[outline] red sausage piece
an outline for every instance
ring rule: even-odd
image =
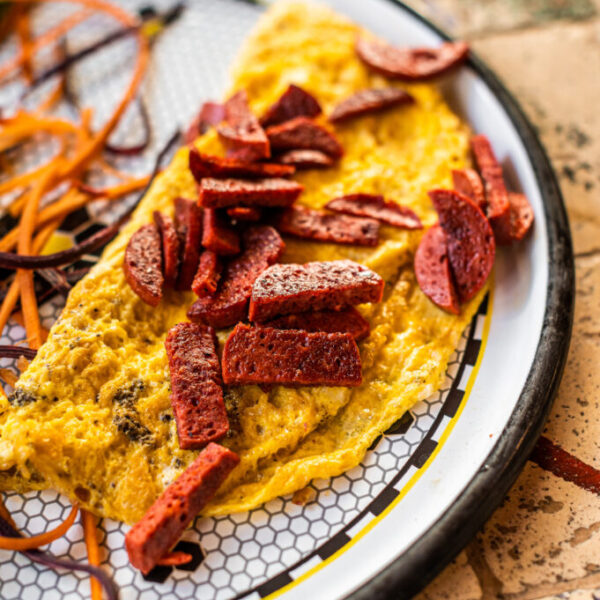
[[[279,329],[298,329],[310,332],[343,333],[350,333],[356,341],[360,341],[368,336],[370,332],[370,324],[353,306],[339,311],[328,310],[285,315],[265,323],[264,326]]]
[[[290,150],[279,155],[277,160],[281,163],[288,165],[293,165],[297,170],[315,168],[326,168],[331,166],[334,164],[334,160],[326,154],[318,150],[302,149],[297,150]]]
[[[240,221],[246,221],[255,222],[260,220],[262,215],[261,210],[255,207],[235,207],[227,209],[227,213],[230,218]]]
[[[155,210],[153,214],[154,221],[160,232],[162,243],[163,257],[164,283],[166,287],[173,287],[178,275],[180,244],[180,240],[174,225],[173,220],[169,217]]]
[[[197,270],[201,246],[202,226],[202,211],[193,201],[182,198],[175,198],[175,219],[179,235],[182,241],[181,259],[178,279],[174,289],[181,291],[189,291],[195,274]]]
[[[199,324],[184,322],[176,325],[169,330],[165,343],[171,378],[171,403],[177,426],[179,444],[182,449],[199,449],[211,442],[216,442],[226,435],[229,429],[229,423],[223,399],[221,372],[215,344],[214,329]]]
[[[497,225],[494,231],[497,244],[503,245],[507,245],[523,239],[533,224],[534,216],[533,210],[526,196],[523,194],[509,192],[508,195],[510,207],[510,216],[508,220],[509,224],[508,228]]]
[[[189,161],[189,167],[194,177],[199,184],[204,177],[223,178],[233,178],[238,177],[253,178],[286,177],[294,174],[295,169],[292,165],[288,165],[268,163],[249,163],[232,158],[226,158],[204,154],[199,152],[194,148],[190,150]]]
[[[221,272],[221,264],[217,254],[210,250],[204,250],[200,256],[198,269],[194,278],[192,285],[192,289],[198,297],[211,296],[216,292]]]
[[[160,234],[157,227],[151,223],[137,230],[132,236],[125,250],[124,265],[125,278],[132,289],[143,301],[152,306],[157,306],[162,298],[164,279],[162,269],[162,254]]]
[[[321,108],[317,100],[309,93],[298,86],[291,84],[278,100],[269,108],[260,120],[261,125],[265,127],[281,123],[292,119],[301,116],[312,118],[317,116],[322,112]]]
[[[457,66],[466,60],[469,50],[468,44],[462,41],[454,42],[446,42],[437,48],[397,48],[382,41],[358,38],[355,49],[359,57],[369,68],[390,78],[408,81],[423,81],[445,73]]]
[[[220,255],[234,255],[239,253],[240,249],[240,242],[238,234],[225,223],[223,218],[216,209],[206,208],[203,212],[202,246],[207,249],[211,250]]]
[[[342,122],[356,117],[384,110],[401,105],[405,105],[414,103],[414,98],[407,92],[401,89],[393,87],[386,88],[375,88],[362,90],[343,100],[335,106],[328,119],[332,123]]]
[[[257,277],[270,265],[276,262],[283,253],[285,246],[276,230],[269,226],[252,226],[243,235],[243,250],[241,254],[230,261],[225,268],[219,289],[214,297],[199,298],[188,311],[188,318],[195,322],[203,322],[216,328],[223,328],[228,327],[246,318],[248,301],[252,292],[252,286]]]
[[[242,90],[230,98],[225,104],[225,122],[217,126],[219,136],[224,145],[230,150],[232,157],[250,162],[264,158],[268,158],[270,154],[269,142],[263,129],[255,116],[249,109],[246,91]]]
[[[174,482],[170,484],[137,524],[133,526],[125,536],[125,545],[131,564],[145,574],[151,570],[178,540],[183,532],[202,509],[212,498],[230,473],[239,462],[239,457],[231,451],[217,444],[211,443],[201,452],[195,460]]]
[[[223,378],[227,385],[260,384],[347,386],[359,386],[362,382],[362,373],[360,357],[357,345],[352,335],[344,333],[310,333],[298,330],[284,330],[262,327],[255,328],[240,323],[235,328],[226,341],[223,353]]]
[[[460,310],[458,299],[449,264],[446,235],[444,231],[438,224],[428,230],[423,236],[416,253],[414,265],[416,277],[420,288],[430,300],[441,308],[454,314],[459,314]]]
[[[335,199],[328,202],[325,207],[328,209],[336,212],[371,218],[393,226],[404,229],[422,229],[422,224],[418,216],[410,209],[400,205],[392,201],[385,201],[383,196],[360,193],[343,196]]]
[[[215,126],[225,119],[225,108],[223,104],[209,102],[205,102],[202,106],[199,112],[190,124],[184,135],[184,143],[188,145],[195,141],[195,139],[206,132],[211,126]]]
[[[465,302],[471,299],[483,286],[493,266],[495,254],[495,246],[494,235],[489,222],[481,210],[470,198],[452,190],[436,189],[428,193],[438,213],[440,224],[446,234],[449,260],[460,302]]]
[[[478,168],[485,185],[487,208],[487,216],[491,223],[494,230],[498,227],[504,230],[510,229],[510,205],[507,191],[502,172],[502,168],[495,155],[488,139],[485,135],[476,135],[471,140],[471,147]]]
[[[199,201],[202,206],[208,208],[219,208],[239,205],[266,206],[288,206],[293,203],[304,189],[302,185],[296,182],[278,178],[250,180],[236,179],[225,179],[203,178],[199,188],[200,194]]]
[[[300,206],[292,206],[284,211],[276,222],[277,229],[282,233],[305,239],[342,244],[370,246],[376,246],[379,241],[379,232],[380,226],[378,222],[372,219],[362,218],[343,215],[328,214],[323,212]]]
[[[484,186],[479,174],[473,169],[463,169],[461,170],[452,170],[452,174],[454,189],[460,193],[471,198],[485,214],[486,208],[486,203]]]
[[[334,158],[340,158],[343,154],[343,149],[340,143],[334,134],[320,125],[305,117],[298,117],[284,123],[267,128],[266,133],[268,137],[272,148],[277,150],[300,149],[305,149],[318,150]]]
[[[366,267],[350,260],[338,260],[323,262],[312,262],[304,264],[280,264],[271,266],[258,277],[253,285],[249,313],[250,320],[261,322],[268,321],[279,315],[326,309],[338,310],[347,306],[369,302],[378,302],[382,300],[384,283],[381,277]]]

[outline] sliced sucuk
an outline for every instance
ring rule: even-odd
[[[172,219],[156,210],[153,214],[154,220],[160,232],[162,243],[164,283],[166,287],[173,287],[177,278],[178,273],[180,246],[180,240],[176,230]]]
[[[225,119],[225,108],[223,104],[209,102],[205,102],[202,106],[199,112],[190,124],[184,135],[184,144],[191,144],[198,137],[206,132],[210,126],[215,126]]]
[[[194,461],[174,482],[170,484],[137,524],[132,527],[125,536],[125,545],[131,564],[145,574],[152,570],[164,555],[169,551],[192,521],[212,498],[239,461],[239,457],[233,451],[212,442],[202,451]]]
[[[468,44],[462,41],[452,42],[445,42],[436,48],[397,48],[379,40],[368,40],[364,38],[358,38],[355,48],[358,56],[369,68],[390,78],[408,81],[423,81],[445,73],[459,65],[466,60],[469,50]]]
[[[334,160],[328,155],[318,150],[304,149],[300,149],[296,150],[290,150],[280,154],[277,158],[279,162],[288,165],[292,165],[298,170],[317,168],[326,168],[331,166],[334,164]]]
[[[388,87],[386,88],[375,88],[362,90],[356,93],[336,104],[328,118],[330,122],[335,123],[342,122],[360,116],[389,109],[397,106],[411,104],[415,102],[414,98],[407,91],[393,87]]]
[[[379,242],[379,232],[380,226],[377,220],[343,215],[330,214],[300,206],[292,206],[284,211],[276,220],[276,227],[282,233],[305,239],[342,244],[369,246],[376,246]]]
[[[336,198],[330,201],[326,204],[326,208],[335,212],[371,218],[393,226],[404,229],[422,229],[422,224],[419,218],[412,210],[407,207],[402,206],[392,201],[385,201],[383,196],[363,193],[357,193]]]
[[[240,249],[240,244],[239,235],[230,227],[225,222],[223,218],[216,209],[205,208],[203,212],[202,246],[207,249],[211,250],[220,255],[234,255],[239,253]]]
[[[224,382],[229,385],[264,384],[341,386],[359,386],[362,382],[362,372],[360,356],[356,342],[350,333],[310,333],[299,330],[283,330],[265,327],[254,327],[239,323],[228,338],[224,347],[222,364]]]
[[[225,104],[225,121],[217,126],[219,137],[229,151],[232,158],[237,158],[249,162],[270,157],[270,151],[269,142],[263,129],[254,114],[249,109],[246,92],[242,90],[230,98]]]
[[[208,208],[219,208],[243,205],[274,207],[285,207],[291,205],[304,189],[302,185],[294,181],[279,178],[251,180],[237,179],[225,179],[203,178],[199,188],[199,201],[202,206]]]
[[[223,328],[228,327],[246,318],[248,304],[252,291],[252,287],[257,277],[270,265],[276,262],[282,254],[285,247],[281,238],[275,229],[269,226],[251,226],[243,235],[243,252],[231,260],[225,267],[217,293],[212,297],[199,298],[192,306],[186,315],[194,322],[203,322],[216,328]]]
[[[501,166],[497,160],[488,138],[484,135],[478,135],[471,138],[471,146],[474,157],[485,186],[487,209],[487,216],[491,223],[494,230],[498,227],[503,230],[510,228],[510,205]]]
[[[287,177],[294,174],[295,170],[294,166],[281,164],[269,163],[250,163],[232,158],[225,158],[201,153],[195,149],[191,149],[189,157],[189,167],[194,177],[199,184],[204,177],[223,178],[236,178],[234,177],[251,178]]]
[[[189,291],[198,267],[199,256],[201,247],[202,227],[202,211],[193,201],[182,198],[175,198],[175,218],[181,241],[181,257],[178,277],[174,288],[180,291]]]
[[[266,133],[273,150],[305,149],[318,150],[334,158],[340,158],[343,154],[343,149],[340,143],[333,133],[322,126],[305,117],[298,117],[284,123],[267,128]]]
[[[249,313],[250,320],[260,322],[267,321],[281,315],[328,309],[339,310],[348,306],[369,302],[378,302],[382,300],[384,283],[381,277],[366,267],[350,260],[338,260],[323,262],[312,262],[304,264],[279,264],[271,266],[257,278],[253,285]]]
[[[452,170],[452,174],[454,189],[462,194],[471,198],[485,214],[486,208],[486,203],[484,186],[479,174],[473,169],[462,169],[460,170]]]
[[[498,223],[494,229],[494,232],[497,244],[504,245],[508,245],[512,243],[523,239],[533,224],[534,216],[533,210],[527,198],[524,194],[509,192],[510,214],[508,221],[508,227],[504,227]]]
[[[268,109],[260,120],[261,125],[265,127],[281,123],[292,119],[301,116],[312,118],[320,114],[322,110],[317,100],[309,93],[298,86],[291,84],[278,100]]]
[[[264,323],[264,326],[279,329],[298,329],[310,332],[343,333],[351,334],[357,342],[368,337],[370,330],[370,324],[353,306],[339,311],[328,310],[285,315]]]
[[[260,220],[262,215],[261,210],[255,207],[243,207],[234,207],[227,209],[227,213],[229,217],[235,220],[240,221],[246,221],[255,222]]]
[[[448,256],[458,295],[460,302],[465,302],[471,299],[483,286],[493,266],[495,254],[495,244],[493,231],[487,218],[473,200],[453,190],[436,189],[428,193],[438,213],[440,224],[446,234],[447,242]]]
[[[170,329],[166,337],[165,346],[169,364],[171,385],[171,404],[178,432],[179,446],[183,449],[198,449],[223,438],[229,430],[229,423],[223,397],[221,371],[215,343],[215,334],[213,328],[200,324],[185,322],[176,325]]]
[[[162,297],[164,280],[162,268],[162,254],[160,233],[157,227],[152,224],[144,225],[134,233],[127,244],[124,257],[124,266],[125,278],[132,289],[144,302],[155,307],[159,304]]]
[[[447,244],[447,236],[442,228],[437,223],[424,234],[416,251],[414,265],[417,281],[424,294],[434,303],[441,308],[454,314],[459,314],[460,310],[458,299],[449,263]]]
[[[198,268],[192,284],[192,289],[198,297],[211,296],[216,292],[222,268],[218,255],[211,250],[204,250],[200,256]]]

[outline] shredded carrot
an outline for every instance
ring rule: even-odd
[[[39,348],[43,342],[41,333],[39,316],[34,286],[33,271],[18,268],[16,275],[16,280],[19,286],[26,331],[29,346],[35,349]],[[49,168],[40,178],[29,197],[21,217],[17,247],[19,254],[30,254],[32,241],[39,201],[47,189],[55,172],[54,168]]]
[[[109,163],[101,155],[96,160],[96,161],[102,170],[116,178],[120,179],[124,181],[129,181],[134,180],[135,176],[117,169]]]
[[[0,132],[0,151],[4,151],[12,147],[26,139],[42,131],[50,133],[59,134],[77,133],[78,127],[71,122],[56,118],[44,117],[28,113],[18,113],[20,114],[3,126]]]
[[[172,552],[166,555],[161,559],[159,560],[157,564],[163,566],[176,566],[188,563],[192,560],[192,556],[184,552],[175,551],[177,552]]]
[[[32,41],[30,50],[32,56],[44,46],[56,41],[77,25],[86,19],[92,14],[91,10],[86,8],[76,12],[66,18],[58,24],[36,38]],[[0,67],[0,80],[4,78],[22,65],[25,59],[24,54],[20,53]]]
[[[15,524],[10,514],[4,504],[4,500],[0,497],[0,516],[12,526],[16,528]]]
[[[95,516],[81,508],[81,517],[89,564],[96,566],[100,566],[99,543],[98,545],[96,520]],[[91,600],[102,600],[102,586],[98,580],[93,577],[90,579],[91,595]]]
[[[141,178],[129,181],[107,188],[94,188],[82,183],[77,183],[75,184],[81,191],[98,199],[104,199],[111,200],[119,198],[125,195],[144,188],[148,183],[150,179],[150,176],[146,176]]]
[[[18,380],[18,376],[9,369],[5,368],[0,368],[0,378],[6,383],[12,387],[15,385]]]
[[[22,311],[19,310],[12,313],[12,317],[17,323],[23,327],[25,327],[25,322],[24,317]],[[44,342],[47,340],[49,334],[49,330],[40,325],[41,340]]]
[[[20,291],[18,280],[15,278],[8,290],[0,308],[0,332],[3,331],[19,299]],[[51,222],[38,234],[34,240],[32,247],[33,254],[38,254],[59,225],[61,221],[57,220]]]
[[[0,548],[7,550],[23,551],[36,549],[53,541],[63,536],[71,526],[75,520],[79,507],[75,504],[65,521],[52,530],[39,535],[33,536],[29,538],[17,538],[0,536]]]
[[[29,360],[24,357],[26,356],[21,355],[16,361],[16,365],[20,372],[22,372],[26,370],[29,366],[30,362]]]

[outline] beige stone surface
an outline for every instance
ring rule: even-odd
[[[471,38],[475,51],[498,73],[520,102],[537,128],[559,178],[569,214],[576,256],[577,293],[573,337],[564,377],[544,434],[569,452],[600,470],[600,35],[599,0],[592,3],[564,2],[537,2],[553,9],[552,18],[540,18],[533,1],[475,2],[468,0],[414,0],[412,4],[437,19],[440,25]],[[419,599],[487,600],[600,600],[600,498],[529,463],[502,504],[467,550],[421,593]],[[472,583],[475,576],[480,589]]]

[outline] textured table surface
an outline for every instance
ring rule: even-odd
[[[528,600],[541,599],[600,600],[600,188],[600,0],[412,0],[408,3],[452,34],[469,40],[477,53],[495,70],[519,101],[538,130],[560,180],[569,215],[576,257],[577,293],[573,334],[569,357],[560,390],[543,435],[596,470],[596,493],[560,478],[529,461],[501,507],[467,548],[420,596],[418,600],[489,600],[493,599]]]

